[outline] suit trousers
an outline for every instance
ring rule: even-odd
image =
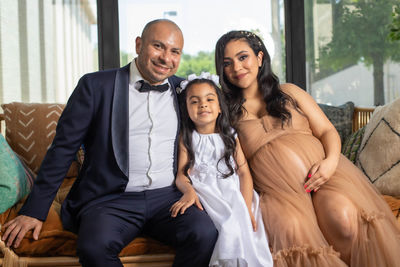
[[[173,266],[208,266],[217,237],[218,233],[213,223],[207,214],[194,206],[187,209],[184,214],[173,218],[169,210],[172,205],[181,198],[182,194],[174,185],[168,187],[140,192],[124,192],[118,198],[96,204],[82,213],[79,218],[79,226],[77,246],[77,252],[81,264],[85,267],[107,267],[122,266],[118,256],[121,250],[136,237],[141,234],[149,236],[166,244],[170,245],[176,249],[176,254]]]

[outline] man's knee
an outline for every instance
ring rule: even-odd
[[[197,213],[194,217],[194,221],[189,229],[189,233],[187,234],[191,237],[189,239],[195,244],[200,247],[203,246],[207,246],[207,247],[211,246],[213,247],[218,237],[218,232],[214,224],[210,218],[205,212],[202,211]]]
[[[218,237],[218,232],[213,223],[211,221],[211,224],[209,223],[201,225],[200,223],[195,227],[193,227],[191,235],[194,237],[193,240],[196,244],[197,242],[199,246],[205,245],[204,246],[208,245],[209,246],[214,246],[215,243]]]
[[[102,266],[97,264],[103,264],[104,262],[115,261],[119,261],[118,255],[122,247],[114,241],[94,237],[86,239],[78,238],[77,247],[77,254],[82,262],[86,263],[90,263],[89,265],[95,264],[98,266]]]

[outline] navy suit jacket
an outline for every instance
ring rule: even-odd
[[[77,224],[76,220],[79,214],[94,204],[118,197],[125,189],[128,182],[129,147],[128,140],[129,121],[128,116],[128,103],[129,70],[130,64],[122,68],[97,72],[84,75],[79,81],[77,86],[70,97],[58,123],[54,140],[43,161],[31,193],[19,213],[45,221],[52,202],[81,144],[85,146],[85,159],[81,170],[62,206],[61,217],[64,228],[77,233]],[[182,79],[173,75],[169,79],[175,98],[175,105],[178,117],[178,126],[175,144],[174,166],[175,174],[177,167],[177,157],[178,137],[180,121],[177,96],[175,89]]]

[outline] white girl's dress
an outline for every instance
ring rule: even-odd
[[[240,191],[239,177],[236,173],[224,179],[221,173],[228,173],[228,169],[223,159],[218,164],[218,160],[222,157],[224,150],[224,144],[219,134],[203,134],[193,131],[192,138],[192,145],[195,156],[195,162],[190,171],[190,178],[202,204],[218,230],[219,234],[210,262],[210,266],[237,267],[247,266],[250,267],[256,267],[260,266],[265,267],[273,266],[273,262],[259,207],[259,199],[258,195],[254,190],[252,207],[254,216],[257,223],[257,231],[254,233],[250,218],[244,199]],[[235,166],[232,159],[231,157],[232,166]]]

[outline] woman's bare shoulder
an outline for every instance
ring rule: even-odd
[[[304,93],[305,91],[298,86],[292,83],[283,83],[285,84],[281,84],[280,87],[283,92],[292,96],[296,95],[300,93]]]

